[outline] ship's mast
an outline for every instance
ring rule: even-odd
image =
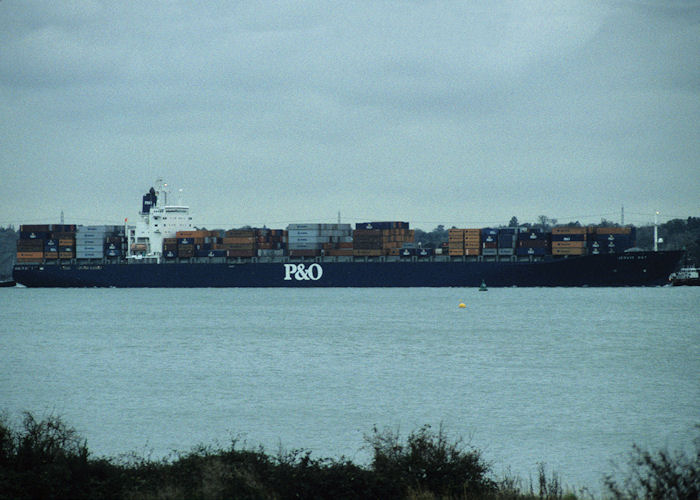
[[[653,249],[656,253],[658,250],[658,220],[659,210],[655,211],[654,222],[654,236]]]
[[[624,205],[622,205],[621,208],[621,226],[624,226]]]

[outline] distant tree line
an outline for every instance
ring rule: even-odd
[[[0,279],[9,279],[12,274],[12,268],[14,264],[16,255],[16,242],[19,237],[19,233],[11,226],[7,228],[0,227]]]

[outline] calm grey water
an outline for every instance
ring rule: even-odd
[[[485,294],[472,289],[56,289],[0,289],[0,407],[14,420],[24,411],[59,415],[85,437],[93,454],[113,456],[129,452],[158,458],[202,443],[227,446],[233,436],[253,445],[262,444],[269,452],[305,448],[318,457],[346,457],[365,464],[369,456],[363,438],[373,427],[399,429],[403,436],[425,424],[442,425],[452,437],[462,436],[482,451],[498,475],[508,469],[527,481],[536,475],[538,461],[558,472],[566,485],[598,489],[602,475],[613,471],[612,462],[624,464],[634,442],[647,447],[689,448],[700,420],[700,288],[663,288],[607,289],[492,289]]]

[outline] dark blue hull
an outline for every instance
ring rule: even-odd
[[[680,251],[591,255],[582,257],[552,258],[532,262],[461,260],[336,261],[331,258],[317,261],[260,262],[178,263],[69,263],[19,264],[14,267],[13,278],[17,283],[29,287],[298,287],[478,287],[483,280],[489,287],[521,287],[642,286],[657,286],[667,284],[669,275],[673,272],[682,256]]]

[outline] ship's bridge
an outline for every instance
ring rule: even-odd
[[[189,211],[189,206],[183,205],[168,205],[167,201],[169,192],[167,184],[159,180],[157,189],[153,188],[144,196],[143,210],[139,213],[140,217],[135,226],[129,227],[127,231],[128,239],[129,256],[140,255],[138,256],[160,258],[162,254],[163,242],[164,238],[175,238],[178,231],[189,231],[194,229],[192,218]]]

